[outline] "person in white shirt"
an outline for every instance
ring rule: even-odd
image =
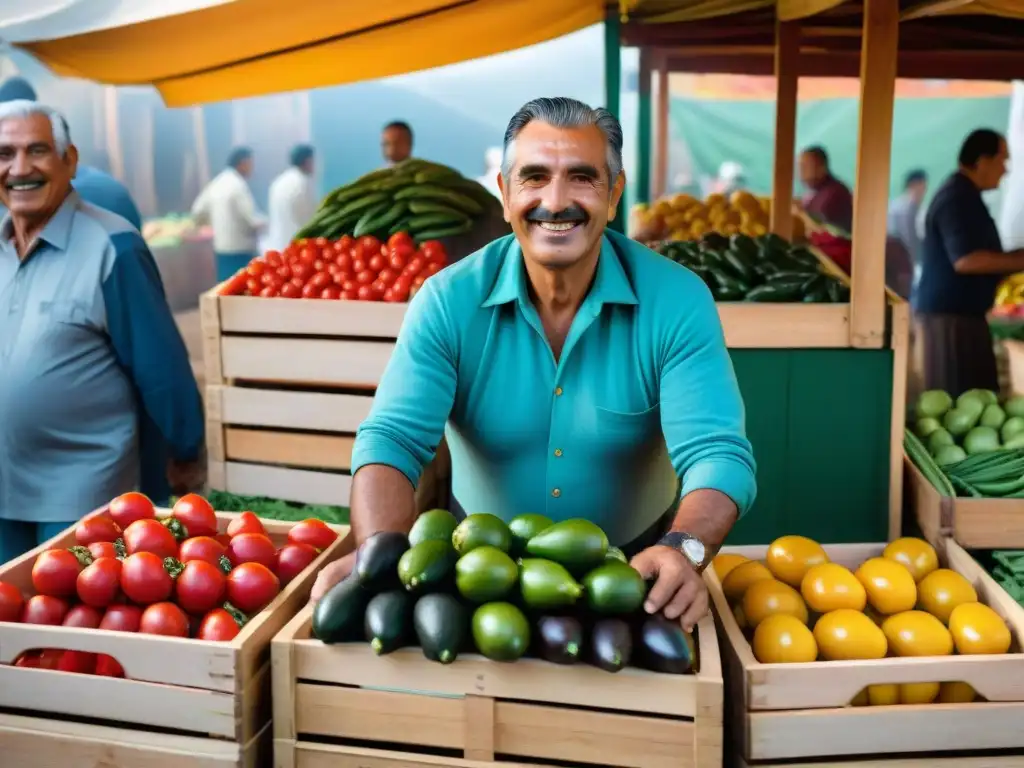
[[[216,257],[218,282],[226,280],[249,263],[257,254],[259,233],[266,225],[266,221],[258,212],[247,179],[251,176],[253,168],[253,151],[245,146],[233,150],[229,157],[228,166],[205,186],[193,205],[191,213],[197,224],[209,223],[213,230],[213,245]]]
[[[501,194],[497,182],[497,175],[500,173],[503,156],[503,151],[501,147],[491,147],[486,150],[485,157],[485,164],[486,168],[484,174],[476,179],[477,182],[499,199],[501,199]]]
[[[316,208],[316,203],[313,176],[314,158],[314,149],[308,145],[298,145],[291,151],[289,168],[278,176],[272,183],[269,189],[269,231],[266,245],[268,249],[283,251],[292,240],[297,231],[312,218]]]

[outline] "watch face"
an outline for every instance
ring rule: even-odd
[[[682,548],[685,555],[695,564],[700,564],[704,562],[706,551],[703,543],[696,539],[691,538],[683,541]]]

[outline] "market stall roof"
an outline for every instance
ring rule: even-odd
[[[62,29],[57,15],[37,18],[39,34],[31,35],[32,25],[6,27],[0,18],[0,37],[33,54],[59,75],[81,77],[113,85],[155,85],[170,107],[367,80],[422,70],[503,52],[552,39],[601,21],[606,11],[603,0],[404,0],[341,4],[334,0],[206,0],[162,0],[165,8],[192,4],[194,9],[147,18],[136,9],[136,21],[120,25],[95,24],[69,35],[69,21]],[[89,0],[89,5],[129,6],[128,0]],[[144,0],[133,0],[139,6],[162,5]],[[44,0],[47,6],[68,5],[57,0]]]
[[[755,74],[773,74],[776,20],[801,21],[801,74],[815,76],[858,76],[864,3],[847,0],[627,0],[623,5],[627,20],[622,27],[624,44],[662,49],[670,69],[683,71]],[[901,14],[898,71],[900,77],[1005,80],[1024,78],[1024,4],[1018,0],[899,0]]]

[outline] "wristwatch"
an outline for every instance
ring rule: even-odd
[[[698,573],[702,572],[710,562],[713,556],[702,541],[698,538],[682,532],[669,532],[658,541],[658,545],[669,547],[678,551],[691,563]]]

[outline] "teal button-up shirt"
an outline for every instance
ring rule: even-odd
[[[353,473],[366,464],[384,464],[402,471],[414,485],[446,433],[452,457],[453,495],[468,513],[490,512],[506,520],[523,513],[542,513],[555,520],[584,517],[605,528],[613,544],[627,544],[650,527],[683,496],[697,489],[714,488],[733,499],[742,515],[755,497],[755,464],[744,428],[744,410],[714,301],[703,282],[692,272],[616,233],[606,232],[593,284],[570,328],[560,359],[556,362],[528,292],[522,253],[514,236],[502,238],[429,279],[410,305],[370,414],[357,431],[352,463]]]

